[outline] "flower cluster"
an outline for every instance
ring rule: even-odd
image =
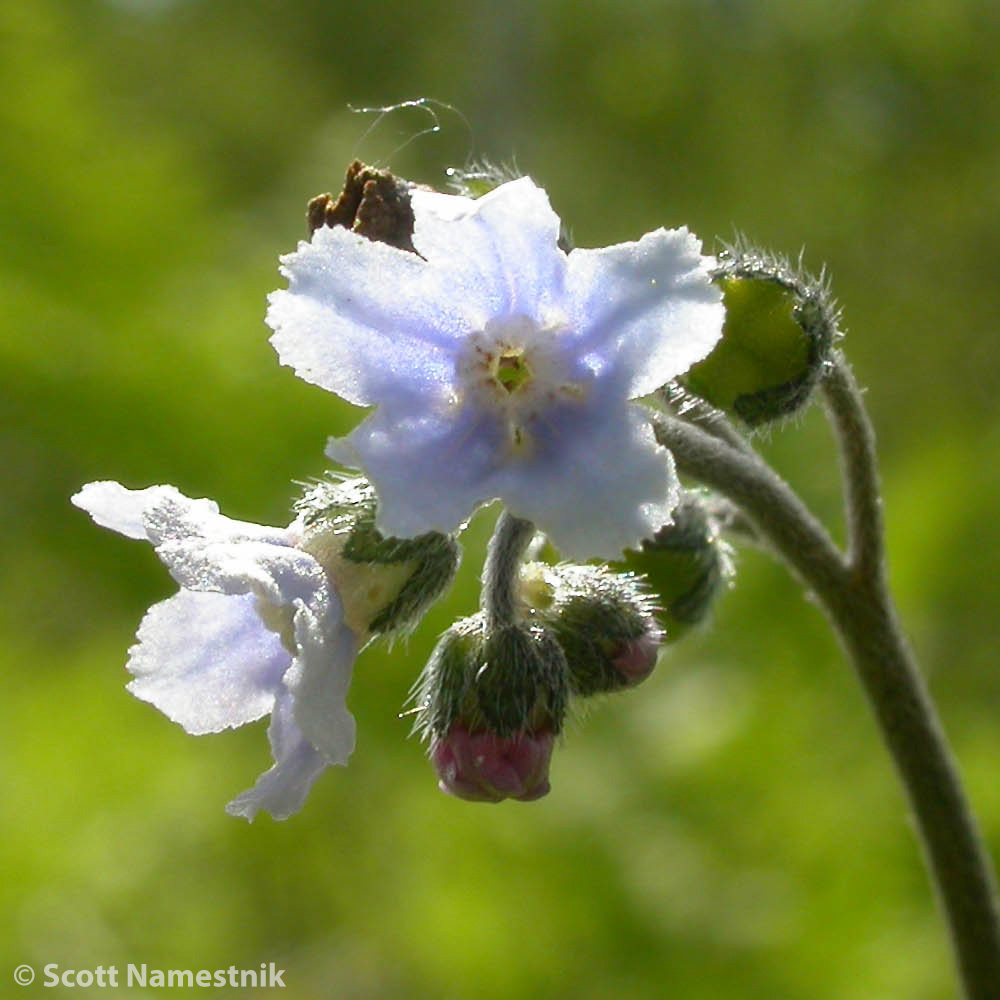
[[[362,476],[311,488],[284,529],[226,519],[211,500],[190,500],[168,485],[133,491],[109,482],[91,483],[73,498],[98,524],[151,543],[181,588],[178,594],[149,609],[128,658],[132,692],[196,735],[240,726],[269,714],[273,767],[227,808],[250,819],[262,808],[280,819],[300,809],[313,782],[327,766],[347,762],[356,733],[346,700],[355,657],[370,637],[412,625],[449,583],[458,558],[454,535],[479,506],[496,500],[572,560],[620,558],[669,523],[680,493],[669,453],[656,442],[643,398],[678,377],[711,352],[721,334],[725,309],[712,277],[715,262],[686,229],[658,229],[633,242],[596,249],[563,250],[558,219],[544,191],[525,177],[501,184],[479,198],[436,193],[354,164],[340,199],[324,195],[310,203],[310,239],[280,261],[289,287],[272,293],[267,318],[279,358],[302,378],[372,411],[349,436],[329,441],[327,454]],[[587,566],[522,566],[519,550],[506,567],[518,609],[500,621],[484,592],[483,610],[446,634],[416,689],[420,721],[444,790],[473,799],[536,798],[548,790],[548,760],[569,699],[636,684],[652,670],[661,636],[651,599],[635,578]]]

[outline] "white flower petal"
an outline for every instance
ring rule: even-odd
[[[157,485],[139,490],[130,490],[113,480],[87,483],[71,500],[75,505],[88,512],[96,523],[134,539],[147,539],[155,545],[171,540],[195,538],[217,540],[239,540],[252,539],[282,545],[292,545],[287,529],[264,526],[231,519],[220,514],[218,506],[213,500],[188,498],[171,485]]]
[[[354,748],[356,730],[354,718],[347,709],[346,700],[359,643],[353,631],[333,616],[319,616],[300,604],[295,613],[295,636],[298,653],[283,682],[293,697],[294,721],[306,739],[332,764],[345,764]]]
[[[115,481],[99,481],[86,484],[71,500],[73,504],[89,513],[97,524],[134,539],[148,539],[143,513],[164,495],[178,494],[174,487],[157,485],[140,490],[130,490]],[[212,506],[217,513],[218,508],[209,501],[200,501]]]
[[[157,553],[180,586],[193,590],[238,594],[251,593],[277,607],[300,601],[313,605],[332,604],[339,612],[340,606],[336,595],[330,592],[325,574],[315,558],[300,549],[263,542],[247,541],[208,543],[198,538],[168,542],[157,547]]]
[[[266,321],[275,332],[271,341],[282,363],[291,366],[300,377],[329,390],[358,405],[369,405],[391,396],[430,392],[450,380],[454,368],[448,346],[465,335],[480,319],[483,308],[449,285],[448,275],[414,254],[365,239],[341,227],[320,227],[310,243],[300,243],[297,252],[282,257],[282,273],[290,280],[289,288],[271,293]]]
[[[597,370],[623,387],[628,398],[640,397],[671,381],[709,353],[721,336],[724,313],[720,291],[709,279],[714,259],[701,256],[701,242],[684,228],[667,231],[663,229],[644,235],[639,241],[593,250],[574,249],[569,255],[567,282],[571,330],[577,331],[575,350]]]
[[[379,494],[376,524],[386,536],[410,537],[432,530],[452,532],[480,505],[500,498],[515,515],[535,521],[567,559],[615,558],[666,523],[676,499],[676,482],[669,453],[655,442],[645,409],[615,397],[608,386],[594,386],[583,405],[573,401],[541,410],[538,418],[525,424],[527,444],[522,454],[511,456],[507,429],[488,414],[467,406],[450,414],[405,418],[378,410],[346,438],[329,442],[327,452],[334,460],[363,467]]]
[[[276,634],[267,630],[258,616],[253,595],[233,596],[185,590],[149,609],[138,630],[139,643],[130,650],[128,668],[135,678],[127,687],[137,698],[150,703],[191,734],[204,734],[244,725],[270,712],[281,686],[281,679],[293,659]]]
[[[227,813],[252,821],[260,809],[268,812],[277,820],[285,819],[301,809],[315,781],[328,765],[328,761],[304,738],[294,721],[291,695],[285,693],[276,702],[268,732],[274,766],[260,776],[254,786],[231,801],[226,808]]]
[[[415,218],[413,245],[431,263],[447,271],[454,296],[473,296],[477,302],[486,294],[490,319],[505,316],[525,316],[544,323],[552,309],[561,307],[567,259],[557,245],[561,225],[544,190],[536,186],[530,178],[524,177],[502,185],[477,200],[416,190],[411,197]]]
[[[670,513],[678,500],[678,486],[670,453],[656,443],[646,413],[636,404],[607,409],[595,407],[588,412],[568,411],[546,426],[533,428],[538,438],[538,460],[517,470],[507,470],[502,495],[511,513],[533,521],[566,559],[581,561],[591,558],[614,559],[670,521]]]
[[[412,537],[433,530],[449,533],[457,529],[479,504],[498,496],[492,478],[502,466],[505,431],[490,414],[464,408],[454,414],[439,410],[410,418],[382,406],[346,438],[329,440],[327,455],[344,464],[363,468],[378,494],[376,526],[387,537]]]
[[[280,546],[291,546],[293,541],[287,529],[261,525],[232,519],[220,514],[218,506],[214,501],[206,499],[190,499],[172,487],[161,487],[160,492],[153,495],[142,514],[149,539],[156,547],[166,542],[202,539],[208,542],[233,542],[252,541]]]

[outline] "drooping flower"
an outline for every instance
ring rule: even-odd
[[[90,483],[71,499],[99,524],[132,538],[149,540],[181,588],[178,594],[152,607],[143,619],[126,665],[135,678],[127,688],[195,735],[241,726],[270,714],[269,739],[275,765],[226,807],[228,812],[251,820],[261,808],[280,820],[300,810],[314,781],[329,764],[345,764],[355,744],[355,722],[345,703],[357,650],[371,635],[405,628],[449,583],[458,559],[454,540],[435,534],[403,543],[382,538],[370,525],[372,500],[367,483],[352,481],[316,484],[299,503],[297,519],[287,528],[267,527],[225,518],[212,500],[187,498],[169,485],[132,491],[114,482]]]
[[[533,521],[568,558],[615,557],[667,522],[678,491],[668,453],[656,443],[642,406],[630,402],[666,384],[708,353],[720,336],[724,314],[720,294],[710,281],[711,259],[700,255],[700,242],[685,229],[657,230],[632,243],[565,253],[558,246],[560,224],[543,191],[523,177],[476,199],[413,189],[413,253],[365,238],[342,227],[323,226],[281,262],[290,287],[272,294],[267,318],[280,359],[304,379],[375,411],[346,438],[331,441],[328,452],[333,459],[364,470],[378,494],[377,526],[385,534],[407,537],[431,530],[451,532],[481,504],[499,498],[513,515]]]
[[[252,819],[260,808],[281,819],[299,810],[315,780],[329,764],[345,764],[355,745],[355,723],[345,704],[359,638],[343,621],[343,606],[317,559],[296,547],[297,532],[292,528],[273,528],[232,520],[220,514],[213,500],[187,498],[169,485],[132,491],[112,481],[87,484],[72,500],[99,524],[132,538],[148,539],[181,587],[180,593],[151,607],[142,622],[127,665],[134,678],[127,688],[140,699],[150,702],[192,735],[238,727],[270,714],[269,738],[275,765],[226,807],[229,813]]]

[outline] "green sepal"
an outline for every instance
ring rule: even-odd
[[[444,736],[457,722],[471,732],[490,731],[505,739],[521,732],[549,731],[557,734],[562,728],[568,703],[569,683],[565,656],[554,636],[536,624],[516,624],[488,630],[485,616],[480,613],[455,623],[440,639],[414,689],[413,699],[417,706],[415,727],[428,738]]]
[[[675,641],[691,627],[705,619],[716,597],[732,574],[732,564],[728,547],[720,537],[715,523],[698,494],[688,492],[674,509],[672,523],[662,527],[637,550],[626,549],[622,560],[611,564],[613,568],[638,574],[656,597],[655,617],[665,631],[667,641]]]
[[[386,538],[375,527],[376,498],[370,483],[364,478],[321,480],[312,486],[294,506],[304,530],[303,549],[313,552],[334,578],[340,577],[345,588],[362,586],[365,579],[384,583],[387,596],[363,615],[366,631],[371,634],[386,634],[411,629],[427,609],[451,583],[458,566],[461,551],[453,536],[431,531],[412,539]]]
[[[679,381],[685,388],[717,408],[736,415],[748,426],[757,426],[792,415],[809,401],[813,390],[823,372],[838,330],[839,312],[824,281],[792,268],[784,259],[739,244],[723,252],[714,281],[722,289],[726,315],[722,338],[707,358],[693,366]]]

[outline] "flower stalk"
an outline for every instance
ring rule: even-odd
[[[500,514],[488,546],[482,577],[481,605],[486,617],[487,628],[493,630],[516,624],[517,619],[519,571],[522,559],[535,534],[535,528],[531,521],[515,517],[505,510]]]
[[[847,562],[857,577],[887,590],[888,584],[885,564],[883,514],[875,444],[875,433],[863,403],[861,393],[843,353],[836,352],[821,385],[829,416],[837,432],[843,467],[848,536]]]
[[[968,1000],[994,999],[1000,978],[1000,924],[995,879],[938,715],[902,629],[888,588],[873,430],[846,362],[838,354],[824,377],[823,388],[831,417],[838,430],[845,473],[849,549],[845,556],[791,488],[758,456],[739,451],[700,428],[670,416],[657,417],[656,438],[673,452],[678,469],[718,491],[739,507],[758,532],[818,599],[855,667],[912,807],[930,871],[948,922],[961,976]]]

